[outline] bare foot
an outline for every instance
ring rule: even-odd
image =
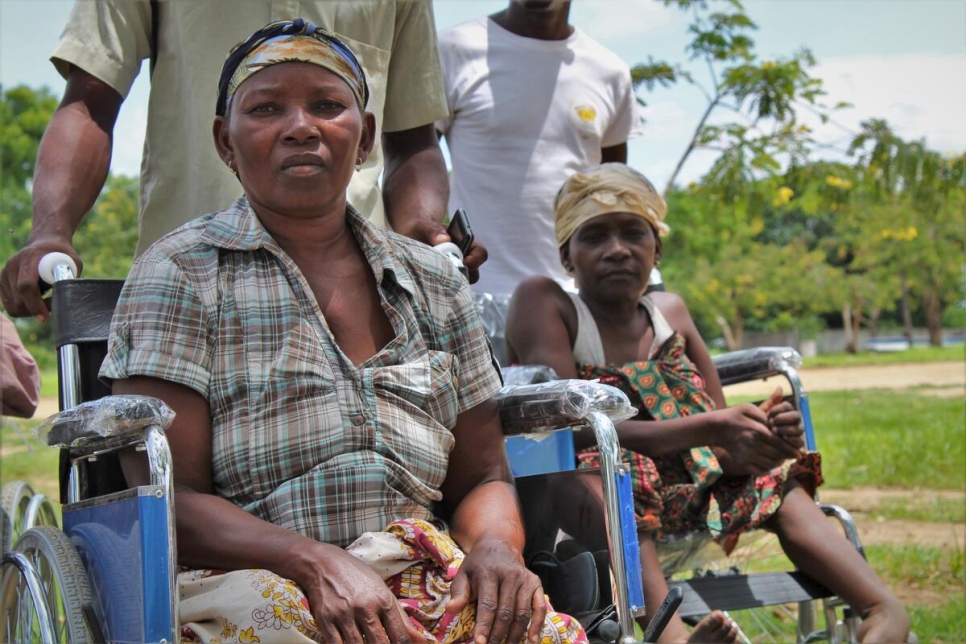
[[[909,618],[902,604],[897,599],[873,606],[863,618],[857,632],[858,640],[864,644],[900,642],[906,642],[909,635]]]
[[[739,629],[736,623],[729,617],[720,611],[715,610],[696,625],[688,637],[687,642],[698,644],[740,644]]]

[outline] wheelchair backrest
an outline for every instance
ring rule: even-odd
[[[91,279],[60,280],[52,288],[52,321],[57,349],[71,345],[76,346],[79,359],[79,371],[76,375],[76,382],[64,382],[63,377],[58,382],[60,405],[63,410],[66,388],[79,385],[80,402],[99,399],[111,393],[110,387],[98,378],[98,373],[106,353],[111,319],[123,284],[123,280]],[[126,485],[115,453],[85,464],[85,494],[91,496],[100,495],[125,489]],[[66,449],[61,452],[59,471],[61,502],[67,503],[67,489],[70,466],[70,452]]]

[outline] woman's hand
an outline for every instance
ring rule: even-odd
[[[476,601],[476,623],[473,640],[478,644],[525,641],[537,642],[547,611],[543,589],[537,576],[525,568],[517,552],[506,542],[494,539],[480,539],[467,555],[451,586],[451,598],[446,612],[458,613],[470,602]]]
[[[795,458],[798,454],[798,448],[787,441],[777,432],[772,429],[770,412],[752,404],[744,404],[710,413],[717,428],[715,432],[716,442],[714,451],[725,474],[737,476],[742,475],[759,475],[777,466],[786,459]],[[783,406],[780,410],[773,396],[762,406],[768,405],[767,410],[775,410],[775,418],[789,419]]]
[[[412,624],[384,581],[366,564],[337,546],[318,542],[311,553],[306,553],[310,559],[305,565],[302,559],[294,565],[301,570],[290,577],[303,589],[323,640],[327,642],[398,644],[403,643],[423,644],[426,640]]]
[[[781,388],[779,386],[769,398],[760,405],[760,409],[768,414],[768,422],[773,431],[802,454],[805,450],[804,428],[801,413],[789,402],[783,399]]]

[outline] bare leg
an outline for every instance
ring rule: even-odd
[[[567,503],[558,505],[558,516],[562,529],[592,551],[607,549],[607,536],[604,527],[604,507],[602,486],[599,475],[595,471],[553,479],[552,491],[554,499],[567,499]],[[677,642],[725,643],[729,644],[738,642],[738,630],[733,621],[719,611],[714,611],[697,625],[690,634],[676,612],[657,641],[664,643]],[[666,596],[669,590],[661,568],[655,544],[650,534],[642,533],[639,537],[641,552],[641,572],[646,614],[637,621],[645,629]]]
[[[734,622],[720,611],[715,610],[699,622],[689,634],[679,614],[675,613],[658,639],[660,643],[682,643],[686,642],[735,644],[739,642],[738,629]],[[641,533],[639,539],[641,554],[641,573],[646,612],[638,621],[642,629],[646,628],[667,594],[669,589],[662,572],[655,542],[650,534]]]
[[[861,642],[905,642],[909,631],[909,619],[902,605],[879,578],[866,561],[842,534],[824,515],[807,492],[799,484],[791,482],[782,504],[772,521],[771,525],[776,531],[785,553],[804,572],[840,596],[859,613],[863,620],[857,635]]]

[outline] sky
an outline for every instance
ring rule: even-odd
[[[823,142],[842,148],[867,118],[884,118],[904,139],[925,140],[927,147],[945,153],[963,153],[966,145],[966,0],[745,0],[745,8],[759,29],[753,34],[758,54],[764,59],[787,57],[806,46],[818,61],[810,74],[823,80],[827,104],[850,103],[853,107],[836,113],[832,123],[823,126],[817,119],[806,119]],[[570,22],[619,55],[630,67],[651,57],[685,64],[688,14],[666,7],[657,0],[574,0]],[[48,60],[69,15],[73,0],[0,0],[0,84],[5,88],[23,84],[33,87],[47,86],[60,96],[65,84]],[[699,90],[683,85],[646,95],[644,134],[628,142],[629,164],[645,173],[657,186],[663,186],[686,147],[706,104]],[[145,65],[122,109],[116,128],[112,172],[130,175],[138,174],[147,112],[148,80]],[[507,0],[435,0],[436,26],[443,29],[505,7]],[[683,183],[699,179],[713,160],[713,153],[707,152],[690,157],[679,178]],[[708,81],[699,65],[693,70],[699,81]]]

